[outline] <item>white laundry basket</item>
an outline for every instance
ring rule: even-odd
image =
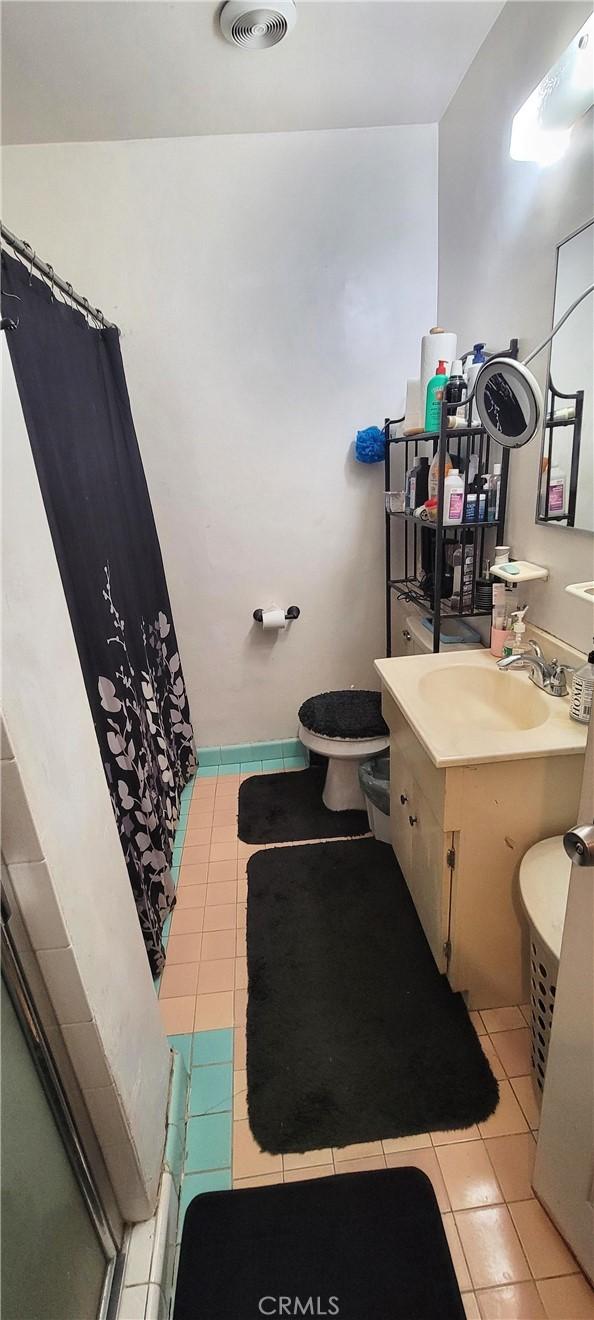
[[[526,854],[521,862],[519,879],[522,902],[529,922],[530,942],[530,982],[532,1061],[533,1074],[541,1092],[544,1084],[554,1008],[562,937],[571,868],[571,864],[563,848],[563,836],[557,836],[534,845]]]

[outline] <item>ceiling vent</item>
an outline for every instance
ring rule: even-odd
[[[292,28],[296,21],[296,9],[294,0],[277,0],[271,7],[251,7],[248,0],[227,0],[222,9],[220,16],[221,31],[226,40],[238,47],[251,50],[262,50],[278,44]]]

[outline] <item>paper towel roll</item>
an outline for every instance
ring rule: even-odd
[[[457,353],[457,337],[455,333],[446,331],[436,326],[430,333],[422,337],[420,372],[420,409],[422,421],[424,427],[427,390],[429,380],[435,375],[437,366],[440,360],[445,360],[448,365],[448,371]]]
[[[286,622],[285,611],[276,607],[262,611],[262,626],[264,630],[277,630],[286,628]]]
[[[424,429],[424,414],[421,418],[420,397],[420,379],[407,379],[406,384],[406,396],[405,413],[403,425],[403,434],[410,434]]]

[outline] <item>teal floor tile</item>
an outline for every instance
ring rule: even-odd
[[[219,765],[221,750],[220,745],[215,747],[210,747],[198,748],[198,761],[200,767],[211,765]]]
[[[306,769],[306,764],[305,759],[301,756],[296,756],[292,757],[284,757],[284,766],[286,770]]]
[[[210,777],[215,777],[218,775],[219,765],[206,765],[203,767],[199,767],[197,774],[199,778]]]
[[[162,931],[162,938],[164,943],[166,943],[169,936],[172,918],[171,912],[166,919],[163,926]]]
[[[222,764],[219,767],[219,777],[227,775],[236,774],[240,774],[240,763],[238,762]]]
[[[185,1172],[199,1172],[229,1167],[231,1162],[231,1129],[232,1117],[230,1111],[190,1118],[187,1124],[186,1141]]]
[[[228,1190],[232,1187],[231,1173],[230,1169],[214,1171],[207,1173],[196,1173],[187,1175],[183,1177],[181,1188],[178,1230],[178,1240],[180,1240],[186,1211],[188,1206],[195,1196],[211,1191]]]
[[[233,1058],[233,1028],[198,1032],[193,1034],[192,1061],[192,1066],[231,1062]]]
[[[181,859],[183,847],[179,847],[175,846],[172,851],[172,866],[179,866],[181,863]]]
[[[252,774],[262,771],[262,762],[254,760],[255,761],[245,761],[240,764],[240,773],[245,774]]]
[[[180,868],[179,863],[171,866],[171,874],[173,879],[176,886],[178,881]]]
[[[264,773],[271,772],[284,769],[284,761],[282,757],[279,759],[263,760],[262,767]]]
[[[232,1111],[233,1071],[231,1063],[224,1063],[192,1068],[188,1114],[193,1116]]]
[[[186,835],[186,824],[180,822],[176,830],[174,848],[177,849],[183,847],[183,843]]]
[[[170,1046],[181,1054],[183,1058],[188,1072],[190,1071],[191,1064],[192,1042],[192,1033],[182,1034],[170,1035],[168,1039]]]

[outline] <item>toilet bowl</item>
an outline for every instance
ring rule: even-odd
[[[379,693],[354,690],[322,693],[305,701],[299,711],[299,738],[306,747],[328,759],[328,765],[322,798],[325,806],[332,811],[365,809],[365,802],[359,782],[358,769],[362,761],[389,748],[389,731],[382,718]]]

